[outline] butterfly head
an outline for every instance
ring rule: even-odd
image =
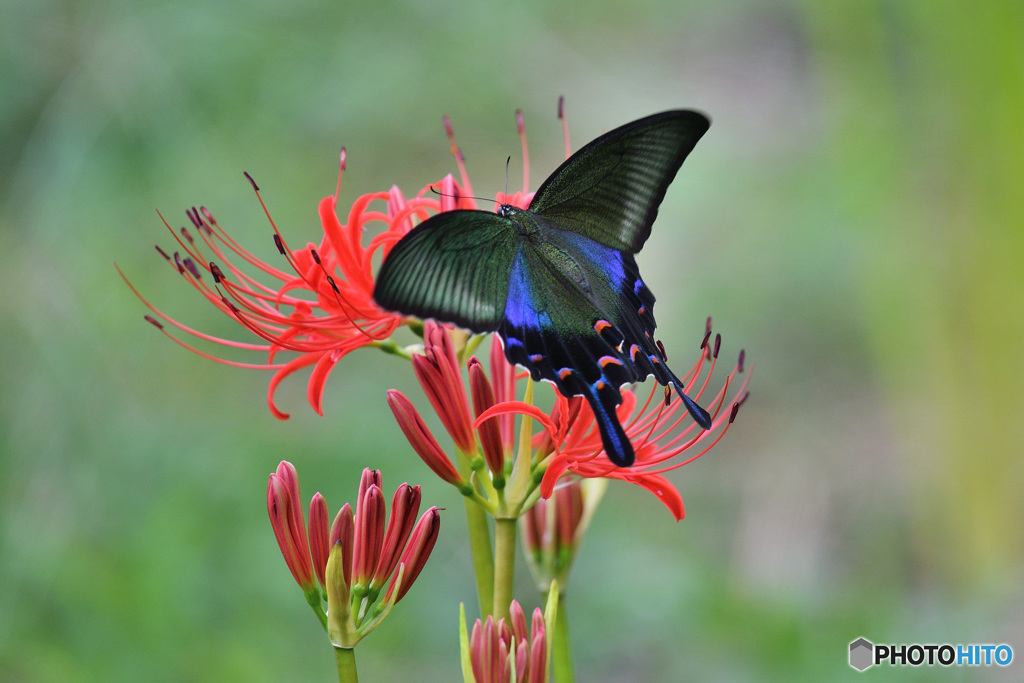
[[[522,210],[513,205],[509,204],[503,204],[498,207],[497,214],[504,218],[511,218],[517,214]]]

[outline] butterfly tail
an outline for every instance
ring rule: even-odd
[[[662,382],[666,385],[670,383],[676,390],[693,420],[704,430],[710,430],[712,426],[712,420],[710,414],[687,395],[683,389],[683,384],[678,378],[666,365],[661,364],[668,376],[668,382]]]
[[[684,392],[677,380],[674,384],[676,390],[694,421],[705,430],[710,430],[712,426],[712,422],[710,414],[700,406]]]
[[[635,462],[635,452],[617,416],[616,407],[621,401],[621,396],[616,388],[600,380],[593,385],[588,386],[583,395],[591,406],[598,426],[605,452],[612,463],[619,467],[629,467]]]

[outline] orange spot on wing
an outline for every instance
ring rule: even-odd
[[[609,321],[601,319],[597,321],[594,325],[595,331],[599,334],[603,333],[603,331],[612,327],[613,327]]]

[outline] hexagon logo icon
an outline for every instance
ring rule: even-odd
[[[850,643],[849,650],[849,665],[857,670],[862,672],[873,665],[873,644],[869,641],[862,637]]]

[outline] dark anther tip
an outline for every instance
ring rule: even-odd
[[[159,329],[163,331],[164,327],[162,323],[152,316],[146,314],[144,317],[145,320]]]
[[[181,227],[180,231],[183,236],[190,244],[194,244],[194,241],[189,231],[185,227]]]
[[[197,280],[201,278],[200,272],[194,262],[191,258],[186,258],[183,260],[183,264],[187,269]]]
[[[560,120],[564,118],[564,96],[560,95],[558,99],[557,111],[557,115]]]
[[[332,276],[328,275],[326,279],[336,294],[340,294],[340,291],[336,284],[334,279]]]
[[[312,248],[309,250],[314,261],[317,265],[321,265],[321,260],[318,253],[316,249]]]
[[[200,206],[200,211],[205,218],[211,223],[215,222],[211,212],[204,206]]]
[[[259,192],[259,188],[253,179],[248,172],[243,172],[245,176],[253,187],[254,191]]]
[[[185,271],[179,252],[174,252],[174,261],[179,271],[182,275]]]
[[[339,158],[340,170],[346,170],[347,152],[345,146],[342,146],[340,151]]]
[[[742,397],[736,402],[740,405],[741,405],[746,402],[750,395],[750,391],[745,391]]]
[[[737,365],[737,371],[741,373],[744,371],[745,363],[745,350],[740,350]]]
[[[224,278],[223,272],[221,270],[214,262],[210,262],[209,267],[215,284],[219,284]]]
[[[276,246],[281,255],[286,255],[286,251],[281,238],[279,234],[275,232],[273,236],[273,239]]]
[[[732,406],[729,419],[730,424],[735,420],[739,410],[740,406],[740,402],[735,402]]]
[[[713,358],[717,358],[720,350],[721,342],[721,334],[716,334],[715,342],[713,352]]]
[[[197,210],[193,205],[190,210],[186,210],[187,215],[196,228],[201,228],[202,223]]]
[[[706,349],[711,333],[711,329],[709,327],[706,332],[700,345],[700,349]]]
[[[159,245],[155,245],[155,248],[160,254],[164,258],[168,261],[172,260],[171,259],[171,258]]]

